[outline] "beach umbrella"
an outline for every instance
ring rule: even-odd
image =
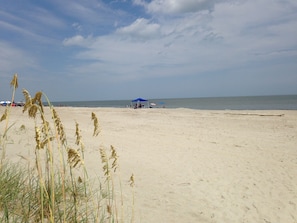
[[[137,108],[141,103],[142,102],[147,102],[147,107],[148,105],[148,100],[143,98],[139,98],[141,97],[137,98],[131,101],[131,106],[133,102],[136,102],[137,104]]]
[[[139,102],[147,101],[148,101],[148,100],[141,98],[137,98],[133,100],[132,101],[132,102],[136,102],[141,101]]]

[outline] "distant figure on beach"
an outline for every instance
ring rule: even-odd
[[[144,106],[143,104],[137,102],[134,106],[134,109],[141,108],[145,107]]]

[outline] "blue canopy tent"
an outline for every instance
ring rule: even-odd
[[[141,98],[137,98],[133,100],[132,99],[131,103],[134,108],[142,108],[143,106],[141,102],[147,102],[147,107],[149,107],[148,104],[148,100],[146,99]],[[134,107],[133,104],[133,103],[135,103]]]

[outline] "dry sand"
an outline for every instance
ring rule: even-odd
[[[79,123],[84,142],[87,146],[86,151],[86,164],[90,175],[96,177],[102,169],[99,152],[99,145],[114,146],[118,152],[122,182],[127,206],[131,205],[131,191],[128,185],[128,180],[132,172],[135,177],[135,222],[149,223],[214,222],[239,223],[243,222],[260,223],[297,223],[297,111],[208,111],[185,109],[145,109],[113,108],[72,108],[62,107],[56,108],[64,125],[68,137],[73,138],[75,131],[75,120]],[[29,149],[33,155],[34,141],[34,131],[33,122],[22,112],[22,108],[13,108],[10,118],[10,123],[15,123],[10,130],[11,137],[7,148],[7,155],[13,161],[17,162],[21,159],[19,155],[28,156]],[[97,113],[102,131],[99,138],[92,137],[93,125],[91,119],[91,112]],[[21,125],[26,125],[26,131],[19,130]],[[0,108],[1,115],[5,108]],[[0,126],[3,130],[3,121]]]

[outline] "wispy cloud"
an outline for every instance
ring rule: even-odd
[[[240,4],[233,4],[222,2],[216,4],[216,10],[212,12],[200,12],[200,10],[213,8],[215,1],[208,2],[204,1],[185,1],[183,6],[180,1],[153,1],[149,3],[142,1],[134,1],[134,3],[149,8],[154,6],[160,10],[166,9],[170,12],[185,12],[188,7],[193,8],[198,12],[184,15],[176,18],[156,17],[152,20],[141,18],[136,19],[132,24],[118,28],[113,34],[96,37],[90,37],[74,36],[73,38],[64,40],[64,45],[71,45],[88,46],[84,50],[77,54],[76,59],[92,60],[91,69],[87,69],[88,64],[84,64],[79,70],[76,66],[73,71],[91,70],[95,68],[106,73],[114,73],[122,79],[141,78],[149,78],[156,76],[196,75],[198,73],[209,71],[217,71],[234,67],[245,66],[250,63],[270,59],[259,55],[281,50],[296,48],[296,42],[294,42],[295,31],[284,28],[297,25],[295,21],[291,21],[292,25],[287,25],[287,21],[283,21],[284,13],[292,10],[288,9],[278,9],[278,4],[266,5],[265,15],[261,14],[264,4],[244,2]],[[288,33],[292,33],[291,37],[286,37]],[[252,11],[256,16],[249,16]],[[282,44],[283,39],[289,40]],[[275,54],[272,56],[284,56]],[[283,32],[278,32],[283,28]]]
[[[134,37],[142,39],[142,38],[146,39],[150,39],[155,37],[158,36],[160,27],[160,25],[155,23],[150,23],[150,21],[146,19],[142,18],[140,18],[138,19],[130,25],[125,27],[119,28],[116,32],[121,35],[126,36]]]
[[[148,13],[155,14],[155,13],[168,14],[177,14],[193,12],[197,12],[205,10],[212,11],[214,7],[216,2],[218,2],[218,0],[182,0],[184,1],[176,0],[153,0],[149,2],[147,2],[144,0],[133,0],[134,4],[139,5],[144,7]]]

